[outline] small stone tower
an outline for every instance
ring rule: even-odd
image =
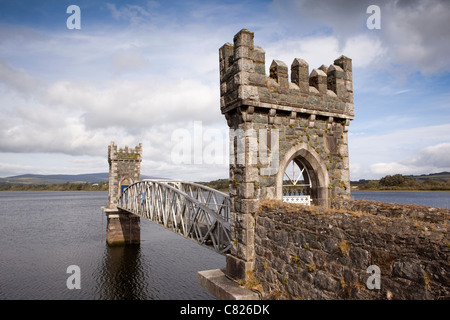
[[[117,149],[117,145],[112,141],[108,148],[109,179],[108,208],[113,209],[117,208],[116,205],[121,193],[125,187],[140,180],[140,165],[142,161],[142,143],[141,143],[133,149],[128,147]]]
[[[333,202],[350,198],[349,166],[347,136],[350,121],[354,118],[354,110],[352,76],[352,60],[344,56],[339,57],[328,67],[323,65],[309,73],[308,63],[302,59],[294,58],[290,68],[290,80],[288,67],[283,61],[273,60],[270,66],[270,74],[266,76],[265,65],[265,53],[263,49],[254,45],[254,33],[243,28],[234,38],[234,44],[227,43],[220,48],[220,79],[221,111],[226,118],[230,131],[230,167],[231,229],[233,240],[231,252],[227,257],[227,273],[235,278],[245,279],[253,268],[254,258],[254,220],[258,210],[259,200],[269,198],[282,200],[284,173],[289,163],[293,161],[302,166],[307,174],[310,185],[310,194],[314,205],[330,206]]]
[[[117,202],[123,190],[131,184],[140,180],[140,166],[142,159],[142,142],[133,149],[128,147],[117,149],[117,145],[112,141],[108,148],[109,176],[109,183],[108,202],[107,206],[101,209],[107,214],[107,233],[106,240],[109,245],[114,245],[133,244],[140,243],[140,218],[127,212],[121,210],[117,208]]]

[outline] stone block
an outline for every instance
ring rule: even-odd
[[[265,87],[266,83],[266,77],[264,74],[256,73],[250,73],[249,76],[249,83],[252,85],[261,87]],[[258,91],[258,93],[261,93],[261,91]],[[259,88],[258,90],[260,90]]]
[[[255,72],[253,60],[246,58],[242,58],[236,61],[238,73],[240,71],[249,72]]]
[[[257,213],[259,209],[259,199],[239,199],[238,201],[240,205],[240,208],[239,213],[244,214],[249,214],[251,215]]]
[[[265,52],[262,48],[258,46],[254,46],[254,48],[252,52],[252,56],[251,57],[254,62],[259,63],[265,64]]]
[[[118,211],[106,210],[107,220],[107,224],[106,241],[109,246],[118,246],[136,244],[140,244],[140,218],[131,214]]]
[[[370,256],[368,251],[361,248],[356,247],[352,247],[351,249],[350,247],[349,255],[353,265],[357,268],[360,269],[367,269],[367,268],[370,264]]]
[[[238,93],[238,98],[244,100],[259,100],[258,90],[256,87],[250,86],[239,86]]]
[[[314,279],[314,285],[318,288],[322,290],[324,290],[332,292],[336,292],[339,288],[339,284],[337,280],[335,279],[330,275],[322,271],[318,271],[315,276]]]
[[[198,283],[204,288],[218,299],[227,300],[258,300],[259,296],[256,292],[252,291],[241,286],[235,281],[229,279],[224,271],[225,270],[216,269],[214,270],[210,270],[202,271],[198,272]]]
[[[425,284],[425,280],[424,273],[420,261],[414,260],[407,261],[403,260],[393,262],[392,271],[392,275],[395,276],[411,280],[420,284]]]
[[[242,46],[246,46],[252,49],[253,49],[254,45],[253,41],[254,35],[254,33],[246,29],[242,29],[235,35],[233,40],[234,42],[234,46],[237,47]]]
[[[237,195],[242,198],[249,199],[254,198],[255,194],[255,192],[254,183],[242,183],[238,185],[238,193]]]
[[[248,85],[249,83],[250,72],[242,71],[237,73],[234,76],[234,83],[236,87],[240,85]]]
[[[234,59],[246,58],[250,58],[251,60],[250,51],[251,51],[249,47],[247,46],[236,46],[234,49]]]
[[[280,91],[281,92],[283,93],[288,92],[289,88],[288,75],[288,69],[287,65],[283,62],[278,60],[273,60],[273,61],[270,67],[270,77],[278,82]]]
[[[252,261],[246,261],[244,260],[229,254],[227,254],[226,257],[226,275],[230,276],[232,278],[237,279],[248,280],[248,279],[250,275],[249,273],[253,271],[254,267],[254,262]]]
[[[309,85],[315,87],[318,91],[320,93],[326,93],[327,91],[327,76],[322,70],[318,69],[314,69],[311,73],[309,80]]]

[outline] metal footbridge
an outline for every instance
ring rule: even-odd
[[[143,180],[130,185],[123,191],[118,201],[117,208],[123,210],[155,222],[184,236],[195,240],[200,244],[208,246],[219,253],[224,254],[228,252],[231,246],[230,217],[230,198],[228,194],[219,191],[196,183],[177,180],[153,179],[149,180]]]

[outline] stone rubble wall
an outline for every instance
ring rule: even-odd
[[[266,200],[261,204],[259,212],[255,217],[255,266],[253,275],[262,285],[266,299],[450,299],[450,246],[448,216],[448,210],[421,206],[393,204],[363,201],[349,201],[339,209],[291,204],[273,200]],[[367,272],[367,268],[372,265],[378,266],[381,272],[380,277],[381,289],[371,289],[367,288],[367,281],[371,274]]]

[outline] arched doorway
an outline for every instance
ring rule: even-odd
[[[318,153],[305,143],[300,143],[287,151],[284,155],[280,162],[279,168],[276,179],[276,191],[277,199],[282,200],[284,193],[292,192],[302,193],[310,198],[310,203],[314,205],[327,206],[330,204],[328,187],[329,183],[328,173],[324,162]],[[286,179],[287,175],[290,177]]]
[[[284,173],[282,189],[283,197],[283,202],[298,203],[307,205],[311,205],[311,190],[312,186],[308,171],[306,167],[303,163],[300,158],[294,158],[288,165]]]
[[[131,184],[131,181],[127,178],[123,179],[122,180],[120,183],[120,194],[122,194],[125,189]]]

